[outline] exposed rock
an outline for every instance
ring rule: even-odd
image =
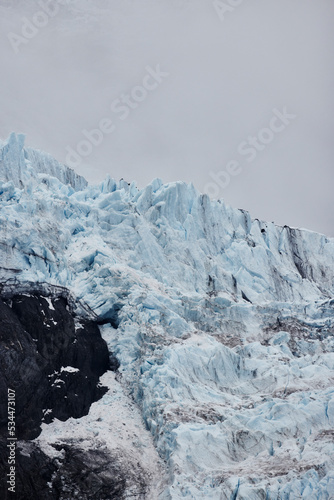
[[[35,443],[24,441],[18,443],[16,458],[16,484],[15,493],[8,493],[5,478],[7,470],[2,460],[0,466],[1,479],[0,488],[2,499],[13,498],[17,500],[68,500],[72,499],[89,500],[121,500],[126,490],[127,480],[125,473],[117,458],[101,450],[84,451],[72,444],[62,446],[60,455],[52,459],[41,451]],[[1,458],[6,454],[5,446],[1,443],[0,448]],[[145,482],[142,478],[142,491],[145,491]]]
[[[77,418],[87,413],[91,404],[103,395],[104,389],[98,386],[99,378],[110,366],[108,349],[100,334],[98,326],[92,321],[76,320],[69,309],[67,299],[61,296],[53,299],[37,295],[16,295],[5,301],[0,300],[0,358],[2,378],[0,383],[1,403],[0,430],[6,429],[7,424],[6,415],[7,387],[16,390],[16,422],[18,437],[22,439],[33,439],[39,435],[41,421],[50,422],[54,417],[64,421],[71,416]]]
[[[119,362],[112,356],[110,361],[107,346],[101,335],[96,322],[89,318],[76,316],[66,296],[48,297],[33,291],[29,293],[10,296],[5,292],[0,304],[0,414],[1,498],[7,498],[8,492],[6,481],[8,468],[7,389],[15,390],[15,413],[16,435],[19,441],[16,453],[16,498],[21,500],[30,499],[38,500],[74,498],[91,499],[121,498],[125,480],[120,471],[120,466],[115,473],[110,456],[106,459],[102,452],[95,451],[82,456],[80,451],[67,448],[62,462],[48,457],[34,444],[26,441],[39,436],[42,422],[50,422],[55,418],[64,421],[70,417],[78,418],[87,414],[92,403],[102,397],[106,390],[99,382],[99,377],[109,369],[118,369]],[[67,476],[73,488],[71,493],[64,487],[64,476]]]

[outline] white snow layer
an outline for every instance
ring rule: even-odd
[[[121,385],[108,377],[109,394],[93,405],[87,418],[45,425],[40,439],[46,443],[62,433],[80,436],[91,443],[96,432],[110,447],[119,442],[119,411],[112,401],[112,390],[131,402],[130,394],[140,409],[142,417],[153,438],[155,448],[167,465],[168,483],[159,499],[334,499],[334,328],[334,240],[315,233],[253,220],[247,212],[236,210],[197,192],[193,186],[179,182],[166,184],[157,179],[144,189],[108,178],[98,186],[87,186],[84,180],[42,153],[26,152],[22,137],[13,135],[0,151],[0,244],[2,281],[11,278],[64,285],[85,302],[102,318],[114,317],[117,305],[119,325],[117,330],[106,324],[101,329],[110,349],[120,361]],[[153,448],[148,445],[147,455],[139,453],[135,458],[156,477],[161,466]],[[122,448],[126,456],[135,452],[136,430],[129,414],[124,412],[125,425],[131,425],[131,437]],[[138,438],[141,443],[148,439],[143,427]],[[97,412],[102,423],[96,421]]]

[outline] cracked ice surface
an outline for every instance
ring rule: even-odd
[[[135,400],[160,455],[167,463],[169,482],[163,497],[174,499],[276,499],[280,498],[331,499],[334,491],[334,334],[334,240],[312,232],[282,227],[252,219],[247,212],[233,209],[198,193],[192,185],[154,181],[144,189],[108,178],[98,186],[89,186],[75,174],[48,162],[45,154],[26,153],[21,138],[14,136],[2,148],[0,185],[1,277],[64,285],[91,307],[100,318],[114,322],[100,327],[110,347],[121,363],[122,384]],[[14,168],[15,178],[8,180]],[[105,412],[114,410],[106,404]]]

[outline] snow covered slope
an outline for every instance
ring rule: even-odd
[[[154,181],[144,189],[108,178],[98,186],[87,186],[84,180],[64,167],[59,170],[47,156],[31,152],[25,155],[22,138],[13,135],[1,151],[0,182],[0,247],[2,280],[37,281],[66,286],[93,309],[103,323],[102,334],[119,360],[123,386],[134,397],[161,457],[165,460],[170,481],[162,498],[213,499],[334,499],[334,337],[334,240],[309,231],[281,227],[251,219],[249,213],[234,209],[197,192],[192,185]],[[47,425],[42,438],[47,439]]]

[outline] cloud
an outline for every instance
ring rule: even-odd
[[[252,216],[283,224],[306,227],[334,236],[331,188],[333,184],[333,142],[330,134],[333,129],[333,36],[331,22],[334,6],[331,0],[292,0],[242,2],[221,21],[211,0],[121,0],[72,0],[59,2],[59,11],[15,54],[7,33],[22,33],[22,17],[32,21],[42,4],[34,0],[0,1],[0,56],[2,72],[0,100],[0,136],[5,137],[13,130],[26,133],[28,144],[49,152],[61,161],[65,161],[67,146],[75,147],[82,138],[82,131],[94,129],[102,118],[113,116],[109,105],[121,95],[128,93],[142,82],[148,65],[154,67],[159,63],[169,78],[122,122],[118,120],[116,129],[76,168],[92,182],[103,179],[107,173],[117,178],[135,179],[141,187],[157,176],[166,181],[179,180],[192,181],[201,191],[210,180],[209,171],[219,172],[230,160],[234,160],[240,143],[268,125],[274,108],[281,109],[285,106],[298,118],[270,144],[219,194],[231,205],[250,210]]]

